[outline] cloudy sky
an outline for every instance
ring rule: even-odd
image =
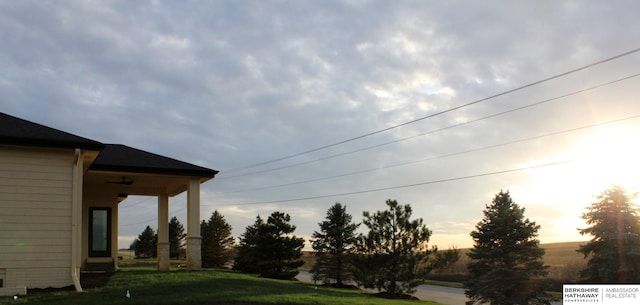
[[[383,210],[388,198],[413,206],[415,217],[421,217],[433,232],[432,243],[442,246],[471,247],[470,233],[482,216],[482,211],[500,189],[509,190],[515,202],[526,208],[526,216],[542,226],[539,237],[543,243],[583,240],[575,228],[585,226],[579,217],[595,195],[615,182],[634,192],[640,190],[640,102],[638,96],[640,64],[638,16],[640,1],[623,1],[343,1],[0,1],[0,111],[106,143],[120,143],[221,171],[217,178],[202,185],[202,218],[208,218],[215,209],[222,212],[238,237],[258,214],[265,217],[275,210],[290,213],[298,236],[310,236],[333,203],[341,202],[359,223],[363,211]],[[156,228],[156,197],[131,197],[120,204],[120,247],[127,247],[148,223]],[[184,194],[170,199],[171,214],[186,223]]]

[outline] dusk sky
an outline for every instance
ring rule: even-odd
[[[295,234],[309,239],[330,206],[340,201],[359,223],[364,211],[384,210],[387,198],[409,205],[433,232],[431,245],[471,247],[470,233],[483,216],[482,211],[500,190],[509,190],[514,201],[526,209],[525,215],[542,226],[538,236],[542,243],[585,240],[576,229],[585,225],[580,216],[596,195],[616,182],[632,193],[640,191],[640,27],[638,23],[640,1],[112,1],[0,1],[0,111],[101,142],[123,144],[221,171],[216,178],[202,185],[201,218],[207,218],[218,209],[232,226],[236,238],[260,215],[266,218],[274,211],[288,212],[297,228]],[[126,248],[147,225],[157,228],[157,198],[132,196],[119,205],[119,246]],[[186,225],[186,195],[170,197],[170,213]]]

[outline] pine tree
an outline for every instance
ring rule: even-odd
[[[204,267],[211,267],[222,268],[227,263],[231,261],[233,257],[233,248],[235,241],[234,237],[232,235],[232,226],[227,223],[223,215],[216,210],[212,214],[208,221],[202,221],[201,224],[202,246],[202,263]]]
[[[501,191],[484,210],[484,218],[476,226],[476,231],[470,232],[475,244],[468,255],[472,261],[468,264],[469,278],[464,284],[466,289],[465,294],[473,301],[479,301],[495,305],[528,304],[550,304],[550,297],[544,292],[546,287],[541,279],[547,275],[548,266],[543,265],[544,250],[539,247],[539,242],[536,238],[540,226],[524,217],[525,210],[512,201],[509,192]]]
[[[157,235],[154,230],[154,229],[149,226],[148,225],[132,244],[131,247],[135,252],[135,257],[157,257]]]
[[[233,269],[245,273],[259,274],[259,269],[257,263],[265,257],[265,253],[259,251],[258,246],[260,242],[260,238],[261,231],[265,224],[264,220],[258,215],[253,225],[247,226],[244,233],[241,235],[239,244],[236,250],[236,256],[235,254]]]
[[[597,202],[593,203],[582,216],[590,227],[578,230],[582,234],[588,234],[594,236],[587,244],[581,245],[577,251],[584,254],[585,259],[589,258],[585,269],[581,270],[580,275],[584,280],[594,283],[640,283],[640,221],[638,215],[638,209],[631,201],[633,197],[620,186],[613,186],[596,197]]]
[[[430,271],[426,263],[431,252],[426,247],[432,232],[423,224],[422,218],[411,220],[412,210],[410,205],[400,206],[396,200],[386,200],[388,210],[381,211],[371,214],[365,210],[363,223],[370,229],[367,235],[361,235],[358,247],[358,254],[354,259],[356,281],[367,288],[374,288],[392,295],[400,295],[414,292],[416,287],[422,282],[422,278]]]
[[[170,220],[168,227],[168,234],[170,250],[170,257],[179,258],[181,254],[184,250],[184,246],[186,235],[183,225],[179,222],[178,218],[174,216]]]
[[[335,286],[339,287],[343,286],[343,281],[351,278],[349,256],[357,240],[355,232],[359,225],[352,223],[352,216],[346,212],[346,206],[342,206],[340,203],[336,203],[328,209],[325,221],[319,223],[320,228],[320,232],[315,231],[312,236],[312,246],[315,251],[315,263],[311,270],[314,281],[319,280],[328,283],[332,280],[335,280]]]
[[[247,273],[256,273],[263,277],[282,279],[292,279],[298,272],[297,268],[305,264],[300,258],[302,255],[301,251],[304,245],[304,239],[291,235],[295,230],[295,226],[290,224],[290,215],[279,212],[273,212],[269,217],[266,223],[258,216],[254,225],[247,227],[246,231],[241,237],[235,260],[234,269]]]

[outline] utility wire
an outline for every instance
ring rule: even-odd
[[[574,128],[526,138],[482,147],[463,151],[451,153],[413,161],[398,163],[376,168],[369,169],[338,175],[284,184],[252,189],[224,192],[222,194],[246,192],[288,186],[338,178],[401,166],[407,165],[459,155],[499,147],[561,134],[605,125],[617,123],[628,120],[640,118],[640,114],[635,115],[619,119]],[[235,205],[262,204],[273,203],[288,202],[332,197],[346,195],[350,195],[388,190],[414,186],[438,183],[487,176],[539,167],[555,165],[568,162],[568,161],[537,166],[488,173],[433,181],[407,185],[363,191],[350,192],[338,194],[318,196],[303,198],[279,200],[280,201],[268,201],[249,203],[232,204]],[[147,223],[156,219],[155,217],[150,219],[128,224],[120,224],[120,226],[127,227]],[[186,206],[169,213],[171,216],[186,209]],[[141,203],[150,199],[150,198],[134,203],[136,204]],[[212,205],[200,205],[203,206],[214,206]],[[226,206],[224,204],[219,206]]]
[[[556,79],[599,65],[611,61],[627,56],[640,51],[640,47],[632,50],[574,69],[524,85],[493,95],[451,108],[412,120],[362,135],[312,149],[297,153],[245,166],[225,170],[222,172],[233,172],[243,170],[277,162],[310,153],[322,150],[374,135],[407,125],[450,112],[466,107],[483,102],[527,88]]]
[[[502,143],[469,150],[452,153],[428,158],[390,165],[378,168],[364,170],[350,173],[298,182],[268,187],[230,192],[225,193],[232,193],[243,192],[280,187],[319,181],[359,174],[384,169],[412,164],[458,155],[494,148],[556,135],[611,124],[617,123],[628,120],[640,118],[640,114],[636,115],[614,120],[574,128],[517,140]],[[337,194],[316,196],[301,198],[247,203],[214,205],[217,206],[240,205],[247,205],[277,203],[283,203],[297,201],[326,198],[339,196],[350,195],[381,191],[395,189],[453,181],[480,177],[500,174],[562,164],[570,162],[571,161],[558,162],[515,169],[473,175],[418,183],[370,190],[341,193]],[[125,227],[148,223],[157,219],[155,217],[150,219],[130,224],[121,224],[119,225]],[[179,212],[187,208],[184,207],[171,212],[170,215],[174,215]],[[215,206],[213,205],[200,205],[203,206]]]
[[[217,177],[216,179],[220,180],[241,177],[269,172],[286,169],[343,156],[376,148],[404,141],[454,128],[466,125],[491,118],[529,108],[575,95],[630,79],[640,76],[640,72],[632,75],[607,82],[559,96],[530,104],[490,115],[465,122],[452,125],[426,132],[411,136],[358,149],[317,159],[297,163],[274,168],[251,172],[237,175]]]
[[[127,209],[138,205],[139,204],[146,202],[149,200],[150,200],[154,197],[147,197],[149,198],[145,198],[137,202],[130,204],[126,204],[119,208],[120,209]]]
[[[571,162],[572,161],[558,161],[560,162],[555,162],[512,169],[477,174],[445,179],[435,180],[418,183],[366,190],[333,194],[289,199],[243,203],[225,204],[201,204],[201,206],[228,206],[232,205],[236,206],[247,205],[253,205],[277,203],[283,203],[307,200],[319,199],[332,197],[352,195],[368,193],[397,189],[406,188],[449,182],[468,179],[502,174],[527,170],[540,168],[559,165]],[[120,226],[132,226],[151,222],[157,218],[152,218],[152,219],[130,224],[123,224]],[[187,208],[180,208],[172,213],[176,213]]]
[[[220,206],[232,205],[236,206],[241,205],[256,205],[260,204],[283,203],[298,201],[326,198],[359,194],[383,191],[396,189],[407,188],[454,181],[469,179],[502,174],[539,168],[559,165],[568,163],[572,161],[558,161],[560,162],[555,162],[512,169],[476,174],[458,177],[423,182],[389,187],[373,189],[358,191],[315,196],[290,199],[267,201],[261,201],[245,203],[224,204],[220,204],[214,206]],[[213,206],[215,205],[201,205],[204,206]]]
[[[507,142],[464,151],[447,154],[423,159],[395,164],[382,167],[327,177],[262,188],[229,192],[225,193],[233,193],[242,192],[287,186],[336,178],[369,172],[384,169],[412,164],[468,153],[479,151],[542,138],[580,130],[611,124],[618,123],[627,120],[640,118],[640,114],[632,116],[600,123],[570,129]],[[282,203],[306,200],[317,199],[358,194],[410,187],[432,184],[454,181],[513,172],[543,167],[558,165],[570,162],[570,161],[557,162],[508,170],[485,173],[459,177],[398,186],[368,190],[326,195],[292,199],[233,204],[220,204],[214,206],[242,205],[250,205],[276,203]],[[124,227],[148,223],[157,219],[152,217],[151,219],[129,224],[119,224]],[[179,212],[186,209],[186,206],[169,213],[173,215]],[[200,205],[203,206],[213,206],[215,205]]]
[[[119,226],[126,227],[143,224],[147,224],[155,220],[157,225],[157,217],[146,220],[140,221],[135,223],[123,224],[119,224]],[[181,208],[169,213],[170,216],[175,216],[175,214],[181,211],[186,209],[186,207],[182,207],[184,208]]]
[[[400,127],[453,111],[527,88],[611,61],[620,58],[639,52],[640,47],[612,57],[531,83],[506,91],[433,114],[356,137],[287,156],[242,167],[226,170],[226,172],[247,169],[280,161],[343,144]],[[562,164],[570,161],[551,163],[542,165],[474,175],[392,187],[371,190],[293,199],[235,204],[236,205],[263,204],[287,202],[324,198],[373,192],[431,184],[460,180],[505,173]],[[501,115],[580,93],[639,76],[639,73],[630,76],[543,101],[478,119],[401,139],[392,141],[337,155],[285,167],[286,168],[327,159],[383,146],[451,128],[472,123],[481,120]],[[318,181],[341,177],[420,162],[487,149],[558,134],[608,124],[639,117],[640,115],[634,116],[598,124],[591,125],[554,133],[485,147],[421,160],[414,161],[351,173],[276,186],[265,188],[272,188]],[[121,224],[121,226],[131,226],[149,222],[156,218],[130,224]],[[174,214],[186,208],[182,208],[170,213]],[[143,200],[134,204],[145,202],[147,200]],[[239,177],[238,176],[224,177],[226,178]],[[200,205],[204,207],[213,205]]]
[[[239,190],[228,192],[223,192],[220,194],[225,194],[247,192],[282,187],[333,179],[385,169],[402,166],[444,158],[459,155],[485,150],[514,144],[558,135],[606,125],[610,124],[619,123],[628,120],[640,118],[640,114],[632,116],[589,125],[582,126],[560,131],[530,137],[491,145],[478,148],[430,157],[417,160],[393,164],[376,168],[369,169],[337,175],[290,183],[264,187],[249,189]]]

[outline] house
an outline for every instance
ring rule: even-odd
[[[169,271],[169,243],[168,238],[169,198],[187,191],[187,270],[201,270],[200,199],[200,185],[216,176],[217,171],[123,145],[102,143],[8,115],[0,112],[0,295],[25,294],[26,289],[73,286],[81,292],[80,275],[83,270],[117,270],[118,207],[120,202],[130,195],[157,196],[158,208],[158,271]]]

